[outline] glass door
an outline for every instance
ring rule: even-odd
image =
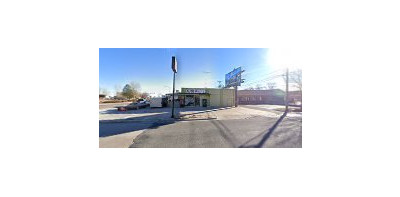
[[[195,96],[193,95],[186,95],[185,100],[185,105],[188,106],[195,106]]]
[[[195,95],[195,106],[200,106],[200,95]]]

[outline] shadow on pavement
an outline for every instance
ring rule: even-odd
[[[225,107],[221,108],[213,107],[207,107],[209,108],[204,108],[201,110],[200,111],[198,107],[197,110],[184,110],[181,112],[192,111],[196,111],[196,112],[189,114],[191,115],[203,113],[217,111],[229,109],[234,108],[235,107]],[[185,109],[187,108],[182,108]]]
[[[242,145],[238,147],[242,148],[260,148],[264,145],[267,140],[271,135],[273,132],[285,117],[286,117],[287,113],[286,111],[285,113],[281,115],[281,116],[273,126],[267,130],[249,140]],[[262,139],[256,144],[252,145],[247,145],[248,143],[261,136],[262,135],[263,135]]]
[[[165,112],[169,111],[164,108],[152,108],[146,107],[148,108],[143,108],[135,110],[119,111],[115,108],[104,110],[99,113],[101,114],[133,114],[150,113]],[[170,109],[169,112],[171,111]]]
[[[102,114],[106,114],[111,115],[115,114],[122,115],[142,114],[146,114],[143,116],[141,116],[141,118],[152,119],[152,117],[156,117],[158,116],[153,114],[156,113],[164,114],[161,116],[166,116],[167,114],[171,114],[171,108],[141,108],[143,109],[133,110],[123,111],[119,111],[116,109],[111,109],[100,111],[101,116]],[[223,107],[225,108],[210,107],[204,108],[206,107],[187,107],[183,108],[176,108],[175,111],[177,115],[178,113],[180,117],[210,112],[215,111],[224,110],[234,108],[232,107]],[[119,121],[132,119],[133,118],[119,118],[121,119],[116,119],[100,120],[100,122],[117,122]],[[140,119],[135,117],[134,119]]]
[[[133,117],[121,119],[105,120],[99,120],[99,137],[104,137],[121,134],[150,128],[156,128],[160,126],[174,123],[176,120],[165,116],[169,116],[169,114],[157,114],[153,115],[138,117]]]
[[[171,112],[171,108],[170,107],[160,108],[154,108],[146,107],[148,108],[143,108],[135,110],[119,111],[115,108],[104,110],[99,113],[102,114],[133,114],[152,113],[157,113],[164,112],[169,113]],[[193,114],[209,112],[214,111],[223,110],[232,108],[234,107],[226,107],[222,108],[212,107],[186,107],[184,108],[175,108],[175,111],[178,112],[188,112],[192,111],[195,112],[191,114]]]
[[[238,143],[239,145],[239,140],[235,137],[232,131],[224,124],[220,121],[216,120],[215,121],[211,121],[211,122],[218,130],[221,136],[233,147],[237,147]]]

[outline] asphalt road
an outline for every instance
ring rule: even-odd
[[[284,116],[279,118],[258,117],[249,119],[231,120],[204,120],[180,121],[173,124],[162,125],[156,128],[149,129],[140,134],[137,138],[133,140],[131,147],[136,148],[188,148],[195,147],[202,148],[206,147],[213,148],[230,148],[235,147],[250,148],[269,147],[302,148],[301,117],[288,117]]]

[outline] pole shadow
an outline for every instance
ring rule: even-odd
[[[273,132],[278,126],[286,116],[287,114],[287,112],[286,112],[281,115],[281,116],[273,126],[267,130],[249,140],[242,145],[238,147],[241,148],[260,148],[264,145],[267,140],[271,135]],[[262,135],[264,136],[262,138],[257,144],[253,145],[247,145],[248,143],[261,136]]]
[[[234,135],[230,129],[224,124],[220,121],[216,120],[211,121],[211,122],[217,129],[219,133],[225,140],[229,145],[233,147],[237,147],[237,145],[239,141]]]
[[[164,125],[173,124],[176,120],[169,118],[165,118],[166,114],[157,114],[148,116],[140,117],[134,117],[121,119],[105,120],[99,120],[99,137],[105,137],[141,130],[151,128],[156,128]]]

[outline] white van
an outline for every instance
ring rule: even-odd
[[[155,98],[151,98],[150,101],[150,106],[151,108],[156,107],[163,107],[162,102],[163,102],[163,98],[161,97],[153,97]]]

